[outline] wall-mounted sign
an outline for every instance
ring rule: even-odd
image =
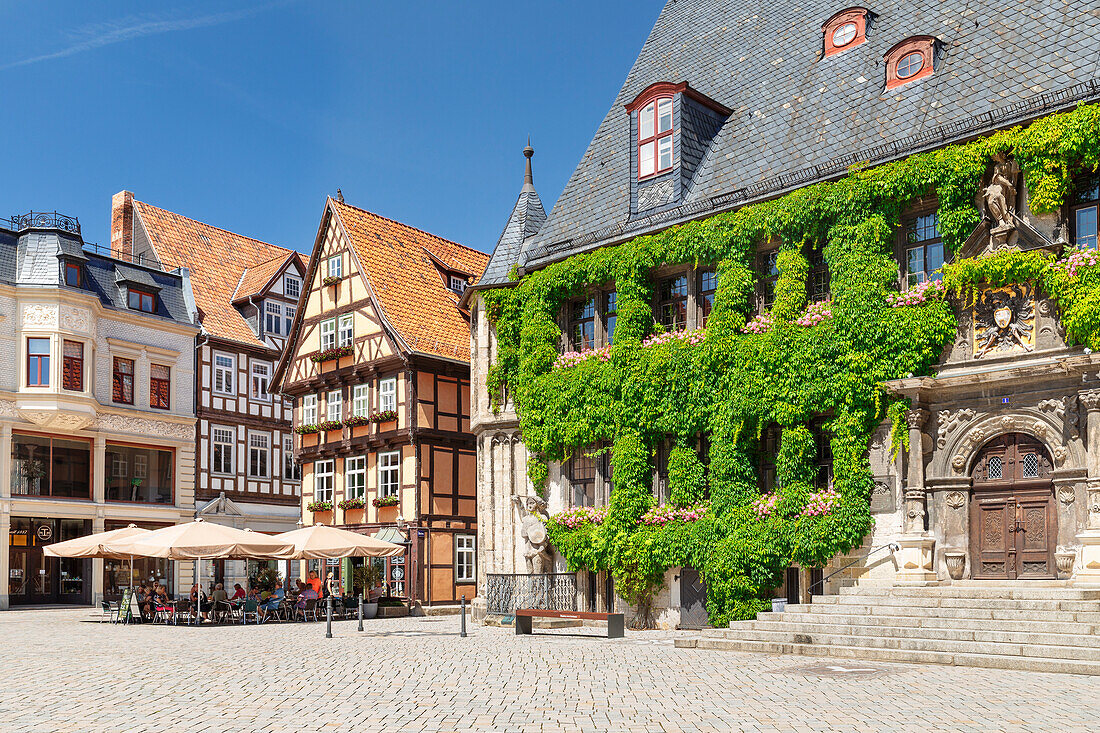
[[[53,530],[52,525],[45,524],[37,526],[36,535],[39,541],[44,542],[48,542],[52,541],[53,535]]]

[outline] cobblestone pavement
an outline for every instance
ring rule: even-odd
[[[200,628],[96,624],[85,609],[0,612],[0,650],[3,660],[0,690],[0,731],[196,731],[578,731],[921,731],[1094,731],[1100,716],[1100,680],[1084,676],[812,659],[672,648],[673,632],[629,632],[622,641],[599,638],[597,629],[561,629],[518,638],[508,629],[470,626],[470,637],[459,639],[457,617],[374,620],[359,634],[355,620],[334,623],[334,639],[324,639],[324,623]]]

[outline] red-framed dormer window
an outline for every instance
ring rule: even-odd
[[[138,310],[149,313],[155,312],[155,296],[153,293],[135,288],[128,289],[128,305],[130,309]]]
[[[871,16],[867,8],[853,7],[841,11],[832,16],[823,24],[822,28],[824,35],[824,56],[828,57],[846,51],[859,45],[866,41],[868,28]]]
[[[933,75],[936,49],[936,39],[931,36],[915,36],[906,39],[897,44],[886,53],[886,89],[894,89],[914,81]]]
[[[671,169],[673,165],[673,96],[661,96],[650,101],[638,111],[638,176],[639,180],[653,176]]]

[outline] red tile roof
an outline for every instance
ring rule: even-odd
[[[158,258],[165,268],[185,267],[189,269],[196,304],[203,314],[202,326],[213,336],[252,345],[266,346],[256,335],[246,320],[232,304],[234,297],[251,295],[269,281],[281,264],[291,257],[302,258],[297,252],[221,229],[139,201],[134,200],[133,205]],[[263,283],[258,282],[267,274]]]
[[[475,280],[481,276],[488,261],[489,255],[331,198],[329,202],[350,241],[360,266],[387,320],[411,350],[469,362],[469,314],[458,306],[459,297],[448,288],[433,258],[443,264],[444,268],[471,276]]]

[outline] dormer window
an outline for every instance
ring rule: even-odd
[[[933,74],[938,41],[933,36],[915,36],[898,43],[885,55],[886,67],[886,89],[893,89]]]
[[[287,297],[297,299],[300,297],[301,281],[296,277],[287,275],[284,280],[284,292]]]
[[[71,287],[78,288],[82,287],[82,268],[79,263],[71,262],[66,262],[64,273],[66,285]]]
[[[150,292],[132,287],[128,289],[128,305],[130,309],[151,313],[155,313],[155,295]]]
[[[449,289],[455,293],[461,295],[465,290],[467,286],[467,281],[462,277],[455,275],[449,275]]]
[[[673,97],[667,96],[652,100],[638,112],[638,174],[639,180],[659,174],[671,169],[673,165]]]
[[[874,16],[865,8],[856,7],[846,9],[834,15],[825,22],[822,27],[824,38],[824,56],[829,57],[860,45],[866,40],[869,25]]]

